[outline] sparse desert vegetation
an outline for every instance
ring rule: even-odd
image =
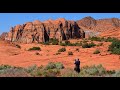
[[[120,55],[120,40],[115,40],[115,42],[114,40],[110,46],[109,44],[109,48],[108,51],[110,51],[114,54],[116,54]]]
[[[66,50],[66,48],[61,48],[57,51],[60,52],[65,52]]]
[[[14,66],[6,66],[2,65],[0,68],[1,69],[0,73],[1,72],[0,76],[13,76],[17,77],[21,76],[30,77],[28,76],[35,77],[88,77],[101,76],[99,77],[114,76],[118,76],[119,78],[119,69],[120,67],[117,65],[120,63],[109,63],[112,62],[119,62],[119,57],[116,55],[119,54],[119,44],[120,46],[119,40],[110,38],[107,39],[106,41],[93,40],[93,41],[87,39],[69,40],[70,41],[67,40],[63,42],[57,44],[57,45],[51,43],[54,42],[54,40],[50,42],[36,44],[19,44],[15,47],[11,46],[7,45],[9,46],[3,47],[6,46],[1,44],[1,46],[0,51],[2,56],[0,58],[2,60],[4,58],[5,61],[1,61],[2,62],[4,62],[4,64],[10,64]],[[74,66],[74,61],[73,61],[76,57],[80,58],[81,62],[87,62],[87,66],[86,63],[81,63],[81,72],[78,74],[73,70]],[[96,64],[98,65],[100,62],[106,68],[103,68],[103,66],[95,66]],[[1,68],[9,68],[5,70],[4,70]],[[14,53],[11,56],[10,58],[10,53]],[[104,62],[104,61],[108,63],[107,66]],[[35,51],[33,52],[27,52],[29,51]],[[112,54],[106,54],[107,52]],[[16,55],[15,56],[16,53],[20,53]],[[9,62],[12,60],[13,60],[13,62]],[[56,63],[58,62],[63,62],[61,63]],[[56,43],[58,41],[56,40],[55,40]],[[17,48],[21,48],[22,49],[17,49]],[[31,67],[26,67],[26,66],[30,66]],[[50,62],[51,60],[51,63],[47,63]],[[16,66],[17,64],[17,67],[14,67]],[[60,45],[63,44],[65,45]],[[116,54],[115,56],[113,55]],[[105,58],[100,58],[103,57]],[[34,64],[36,65],[31,65]],[[96,61],[97,58],[97,62]],[[20,72],[19,70],[20,68]]]
[[[45,20],[43,21],[39,20],[34,20],[34,16],[30,19],[35,21],[27,21],[18,25],[12,25],[14,23],[11,23],[12,26],[10,27],[8,32],[3,32],[3,31],[4,30],[2,29],[8,28],[9,23],[5,20],[6,24],[5,24],[5,28],[1,25],[2,30],[1,29],[2,34],[0,36],[0,77],[120,77],[120,19],[115,17],[112,18],[96,19],[90,16],[82,18],[83,19],[73,20],[68,20],[64,18],[64,14],[63,16],[62,14],[63,18]],[[79,59],[81,63],[80,65],[81,69],[79,74],[74,71],[75,59]],[[15,23],[19,23],[17,19]],[[19,17],[26,16],[24,15],[23,15]],[[7,15],[8,17],[11,15]],[[48,14],[47,17],[49,16]]]
[[[96,46],[96,43],[95,45],[92,41],[91,43],[84,43],[82,44],[82,48],[90,48]]]
[[[70,51],[69,50],[68,55],[73,55],[73,53],[74,52]]]
[[[101,64],[97,65],[87,66],[81,67],[81,71],[80,69],[81,72],[79,74],[74,71],[74,70],[69,68],[65,68],[63,64],[59,62],[55,63],[51,62],[49,63],[47,64],[49,65],[44,66],[40,66],[38,67],[37,65],[33,65],[26,68],[18,67],[16,67],[8,65],[1,65],[0,68],[0,77],[120,77],[120,70],[106,70]]]
[[[41,48],[39,47],[31,47],[33,48],[29,48],[28,51],[32,51],[37,50],[41,51]]]
[[[99,54],[100,52],[101,51],[97,49],[92,53],[95,54]]]

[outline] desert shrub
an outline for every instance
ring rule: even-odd
[[[41,48],[39,47],[31,47],[33,48],[29,48],[28,51],[36,50],[40,50],[41,52]]]
[[[82,46],[82,45],[81,41],[80,43],[76,42],[75,44],[74,42],[74,46]]]
[[[61,66],[60,68],[58,65],[59,69],[57,67],[56,69],[55,63],[54,63],[50,65],[50,62],[48,67],[48,64],[47,67],[45,67],[39,68],[39,67],[31,73],[30,72],[31,76],[38,77],[57,77],[60,73]],[[53,64],[54,64],[54,65],[53,66]]]
[[[108,42],[113,42],[119,40],[116,38],[112,37],[108,37],[103,41]]]
[[[95,45],[92,41],[91,43],[84,43],[82,44],[82,48],[90,48],[96,46],[96,43]]]
[[[21,48],[21,46],[17,44],[16,45],[17,48]]]
[[[4,64],[0,65],[0,70],[11,68],[13,66],[7,65],[2,65]]]
[[[60,74],[60,70],[58,69],[48,69],[50,70],[43,71],[42,76],[45,77],[56,77]]]
[[[61,48],[57,51],[60,52],[65,52],[66,50],[66,48]]]
[[[60,45],[63,46],[71,46],[73,45],[69,42],[71,41],[66,40],[63,44],[61,41]]]
[[[112,77],[120,77],[120,71],[115,71],[117,72],[112,73]]]
[[[60,76],[61,77],[78,77],[78,74],[72,69],[63,69],[62,71],[61,69]]]
[[[51,62],[50,62],[46,65],[45,69],[52,69],[56,68],[56,67],[55,63]]]
[[[53,45],[58,45],[59,44],[59,40],[55,38],[50,38],[49,42]]]
[[[106,73],[106,69],[101,66],[103,65],[97,65],[99,66],[92,65],[94,66],[86,66],[82,67],[80,74],[83,76],[87,76],[85,75],[90,76],[101,76],[105,74]]]
[[[88,47],[93,47],[97,45],[92,42],[88,44],[90,46]]]
[[[81,42],[86,43],[88,42],[88,40],[84,40]]]
[[[55,64],[57,69],[63,69],[64,67],[64,65],[60,62],[56,62]]]
[[[101,43],[97,44],[97,46],[102,46],[103,44],[104,43]]]
[[[83,45],[82,43],[82,48],[89,48],[89,47],[88,43],[84,43]]]
[[[30,72],[29,72],[31,76],[37,77],[40,76],[38,77],[43,76],[43,72],[45,71],[44,66],[41,65],[41,66],[35,68]],[[34,67],[34,66],[33,65],[33,67]]]
[[[0,72],[0,77],[30,77],[30,74],[25,71],[25,70],[20,68],[16,68],[12,67],[13,68],[9,68],[5,69],[1,74]]]
[[[62,53],[58,52],[54,55],[58,55]]]
[[[109,45],[108,51],[110,51],[114,54],[116,54],[120,55],[120,40],[115,40],[117,41],[113,41],[111,45]]]
[[[30,73],[37,69],[37,65],[33,65],[28,67],[27,66],[26,70],[29,74]]]
[[[112,42],[118,40],[117,38],[111,37],[103,38],[105,37],[89,37],[88,39],[92,41],[99,41]]]
[[[66,46],[66,44],[64,43],[60,43],[61,46]]]
[[[50,64],[49,62],[47,66],[46,64],[45,70],[52,69],[63,69],[64,67],[62,63],[58,62],[56,63],[50,62]]]
[[[50,45],[49,41],[45,42],[42,44],[46,45]]]
[[[95,54],[99,54],[101,52],[97,49],[92,53]]]
[[[69,55],[73,55],[73,52],[69,51],[68,54]]]
[[[71,44],[70,43],[70,41],[66,40],[65,43],[67,45]]]
[[[105,38],[96,37],[95,36],[87,38],[92,41],[103,41],[104,39]]]
[[[116,73],[116,71],[114,70],[107,70],[106,73],[107,74],[111,75]]]

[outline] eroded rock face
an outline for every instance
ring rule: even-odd
[[[7,32],[3,32],[0,36],[0,39],[5,40],[5,36],[6,37],[8,33]]]
[[[84,17],[83,19],[77,21],[78,25],[84,27],[88,28],[86,29],[91,29],[95,27],[97,25],[97,21],[93,18],[89,16],[88,17]]]
[[[59,40],[59,41],[66,40],[73,38],[79,38],[83,37],[81,30],[77,23],[73,21],[68,21],[62,18],[63,19],[51,20],[43,22],[41,22],[38,20],[36,20],[32,22],[28,22],[22,25],[18,25],[14,27],[11,27],[10,32],[8,32],[8,34],[5,38],[5,40],[8,40],[12,42],[28,43],[34,43],[45,42],[49,41],[50,38],[55,38]]]

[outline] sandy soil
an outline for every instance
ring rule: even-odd
[[[41,65],[45,65],[49,63],[50,62],[62,62],[66,68],[74,68],[74,60],[75,58],[79,58],[81,62],[81,67],[85,66],[86,65],[90,66],[95,64],[96,65],[101,64],[108,70],[120,70],[120,56],[118,55],[114,55],[107,52],[108,46],[111,43],[107,42],[104,42],[102,46],[97,46],[93,48],[84,48],[77,46],[68,46],[50,45],[32,44],[18,44],[21,45],[21,49],[17,48],[11,44],[6,43],[2,41],[0,41],[0,64],[6,64],[16,66],[27,67],[35,64],[39,66]],[[41,51],[26,51],[30,48],[34,46],[39,46],[41,49]],[[64,47],[66,48],[66,52],[60,52],[62,53],[58,55],[54,55],[59,51],[57,50],[61,48]],[[101,54],[93,54],[93,52],[97,49],[99,49],[101,52]],[[73,53],[73,55],[71,56],[68,55],[68,51],[72,51]],[[80,41],[78,40],[71,40],[71,42]],[[79,52],[75,50],[77,49],[75,48],[79,48]],[[35,54],[37,52],[41,55],[37,55]],[[97,44],[101,42],[95,42]]]

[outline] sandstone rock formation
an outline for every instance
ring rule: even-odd
[[[64,18],[60,18],[56,20],[54,20],[50,19],[43,22],[41,22],[38,20],[36,20],[32,22],[28,22],[22,25],[17,25],[13,27],[11,27],[10,32],[9,31],[7,35],[5,35],[5,40],[8,40],[12,42],[30,43],[34,43],[45,42],[49,41],[50,38],[55,38],[59,40],[59,41],[71,39],[78,38],[85,38],[93,36],[111,36],[115,37],[116,36],[117,38],[120,37],[120,19],[116,18],[100,19],[96,20],[93,18],[89,16],[77,21],[65,20]]]
[[[103,37],[109,36],[114,37],[119,36],[120,37],[120,35],[118,35],[118,33],[120,30],[120,19],[116,18],[108,18],[95,20],[95,19],[89,16],[82,19],[77,21],[76,21],[79,27],[82,27],[80,28],[84,29],[85,33],[85,37],[94,36],[105,36]]]
[[[7,37],[7,32],[3,32],[0,36],[0,39],[5,40],[6,35]]]
[[[28,22],[22,25],[17,25],[13,27],[12,26],[10,32],[8,32],[8,34],[5,38],[5,40],[8,40],[12,42],[30,43],[34,43],[34,42],[38,43],[41,42],[45,42],[49,41],[50,38],[55,38],[59,40],[59,41],[71,39],[69,38],[79,38],[83,37],[81,30],[77,23],[73,21],[68,21],[63,18],[55,20],[50,20],[42,22],[41,22],[38,20],[36,20],[32,22]]]

